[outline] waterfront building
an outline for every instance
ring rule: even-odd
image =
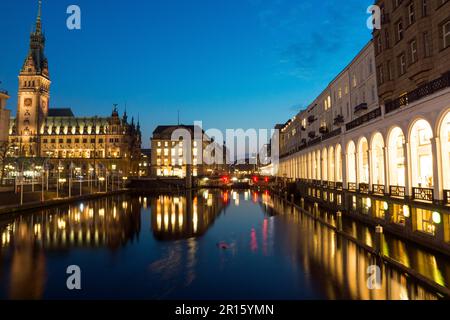
[[[304,193],[313,198],[351,210],[373,223],[378,223],[422,243],[429,242],[434,246],[448,251],[450,247],[450,21],[450,1],[377,1],[382,10],[382,29],[374,31],[374,38],[310,106],[292,119],[282,128],[280,135],[280,162],[275,171],[279,177],[292,182],[299,182]],[[371,87],[376,79],[376,88]]]
[[[139,163],[139,177],[146,177],[150,176],[151,162],[151,149],[141,149],[141,155]]]
[[[36,158],[47,159],[57,166],[62,162],[68,166],[73,165],[79,167],[86,172],[91,169],[98,173],[104,170],[119,170],[125,175],[137,175],[140,155],[141,135],[139,120],[136,126],[133,119],[129,124],[126,110],[121,118],[115,105],[110,116],[104,117],[95,115],[87,117],[76,117],[71,110],[67,108],[63,109],[49,108],[51,80],[49,70],[49,64],[44,51],[46,39],[42,30],[41,15],[41,2],[39,2],[39,9],[34,29],[30,37],[30,47],[19,75],[18,101],[16,117],[10,120],[9,127],[10,157],[23,158]]]
[[[372,120],[381,115],[381,110],[379,106],[376,80],[374,47],[370,41],[356,57],[306,109],[302,111],[284,125],[280,133],[280,162],[278,170],[278,176],[292,179],[306,179],[330,182],[346,185],[347,180],[355,184],[357,175],[354,167],[345,170],[342,156],[345,151],[345,140],[350,132],[362,127],[363,119]],[[361,165],[364,169],[359,176],[359,182],[364,183],[369,183],[368,164],[368,157],[361,151]],[[367,144],[361,143],[362,151],[368,149]]]
[[[7,101],[9,98],[8,92],[0,88],[0,144],[5,144],[8,140],[8,133],[9,125],[10,111],[6,109],[6,105]]]
[[[204,160],[206,147],[215,142],[207,136],[201,128],[193,125],[160,125],[154,131],[151,140],[151,175],[154,177],[177,177],[182,178],[186,177],[189,169],[194,177],[199,176],[212,175],[223,171],[225,162],[222,155],[222,163],[206,164]],[[174,135],[177,131],[189,135],[174,140]],[[224,148],[218,144],[214,150],[219,150],[223,153]],[[202,137],[195,137],[196,132],[200,132]]]

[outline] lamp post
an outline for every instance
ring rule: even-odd
[[[93,187],[93,180],[92,182],[93,176],[93,172],[94,170],[91,166],[89,169],[89,180],[90,192],[92,195],[93,189],[92,191]]]
[[[33,161],[32,168],[32,176],[31,174],[32,183],[31,181],[32,187],[32,191],[34,194],[35,189],[34,184],[36,172],[36,168],[37,169],[34,162]]]
[[[61,165],[60,160],[58,163],[58,178],[56,186],[57,184],[57,198],[59,198],[59,185],[61,181],[61,172],[64,168]]]
[[[71,198],[71,193],[72,181],[72,177],[73,163],[71,162],[69,169],[69,198]]]

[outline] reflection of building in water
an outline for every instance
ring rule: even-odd
[[[42,297],[46,273],[46,262],[45,251],[57,251],[74,248],[84,248],[107,247],[114,251],[129,241],[133,241],[138,235],[140,231],[140,205],[138,199],[129,199],[125,196],[96,200],[95,202],[45,210],[32,215],[24,215],[19,217],[12,222],[0,225],[0,264],[7,269],[10,264],[10,299],[36,299]],[[9,274],[6,269],[2,274]],[[3,276],[0,272],[0,283]]]
[[[152,199],[151,209],[152,215],[152,227],[155,237],[160,240],[188,239],[188,238],[201,236],[205,233],[228,203],[229,197],[227,192],[211,191],[204,190],[197,193],[185,196],[162,196]]]
[[[46,210],[34,215],[20,217],[7,226],[4,230],[0,227],[2,234],[2,247],[16,247],[21,245],[25,242],[33,243],[38,247],[49,249],[61,249],[74,247],[107,247],[114,249],[135,238],[140,230],[140,207],[138,199],[131,200],[124,197],[99,199],[95,202],[70,206],[66,208],[58,208]]]
[[[282,200],[275,197],[272,210],[280,214],[285,219],[278,219],[278,224],[282,223],[281,230],[291,229],[283,232],[293,248],[292,253],[293,257],[301,262],[306,273],[312,273],[311,279],[322,279],[327,282],[315,287],[327,288],[325,294],[331,299],[339,299],[343,297],[350,299],[373,300],[425,299],[437,299],[436,295],[427,290],[409,277],[395,269],[383,263],[353,242],[338,234],[332,229],[306,215],[300,213],[298,209],[286,205]],[[383,253],[400,254],[395,259],[401,263],[406,261],[410,262],[415,261],[420,264],[430,257],[419,250],[408,252],[401,243],[397,242],[386,242],[383,249]],[[381,267],[381,289],[377,290],[368,289],[368,268],[375,265]],[[425,275],[441,273],[436,263],[432,264],[427,263],[427,267],[418,267],[406,265]],[[356,224],[352,224],[349,229],[351,234],[359,239],[362,235]],[[370,234],[366,234],[363,241],[370,246],[373,240]],[[434,267],[434,271],[422,269]],[[271,207],[263,206],[269,210]],[[430,278],[436,281],[436,278]]]

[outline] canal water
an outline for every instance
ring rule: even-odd
[[[306,206],[309,211],[319,210],[318,215],[330,225],[321,223],[266,192],[204,190],[180,196],[124,195],[38,211],[11,219],[0,219],[0,299],[241,299],[433,299],[446,298],[430,286],[386,263],[353,241],[352,237],[373,248],[375,236],[372,229],[345,218],[341,228],[348,236],[337,233],[332,227],[339,221],[335,214]],[[450,259],[386,235],[382,249],[384,254],[436,284],[445,287],[450,286]],[[73,265],[79,266],[81,273],[81,290],[67,290],[67,268]]]

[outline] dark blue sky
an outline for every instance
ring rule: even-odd
[[[46,53],[49,61],[52,82],[50,107],[71,107],[77,116],[110,114],[113,103],[118,103],[122,112],[126,101],[129,114],[140,115],[146,147],[155,125],[176,123],[179,108],[182,123],[188,124],[195,120],[203,120],[205,128],[271,128],[276,123],[284,122],[312,100],[370,39],[371,33],[366,27],[366,9],[374,0],[319,0],[113,0],[43,0],[43,25],[47,39]],[[0,62],[0,86],[8,90],[12,96],[8,107],[16,112],[17,76],[28,49],[29,34],[35,20],[38,0],[1,0],[0,5],[0,32],[2,43]],[[71,31],[66,28],[66,8],[72,4],[80,5],[82,12],[82,31]]]

